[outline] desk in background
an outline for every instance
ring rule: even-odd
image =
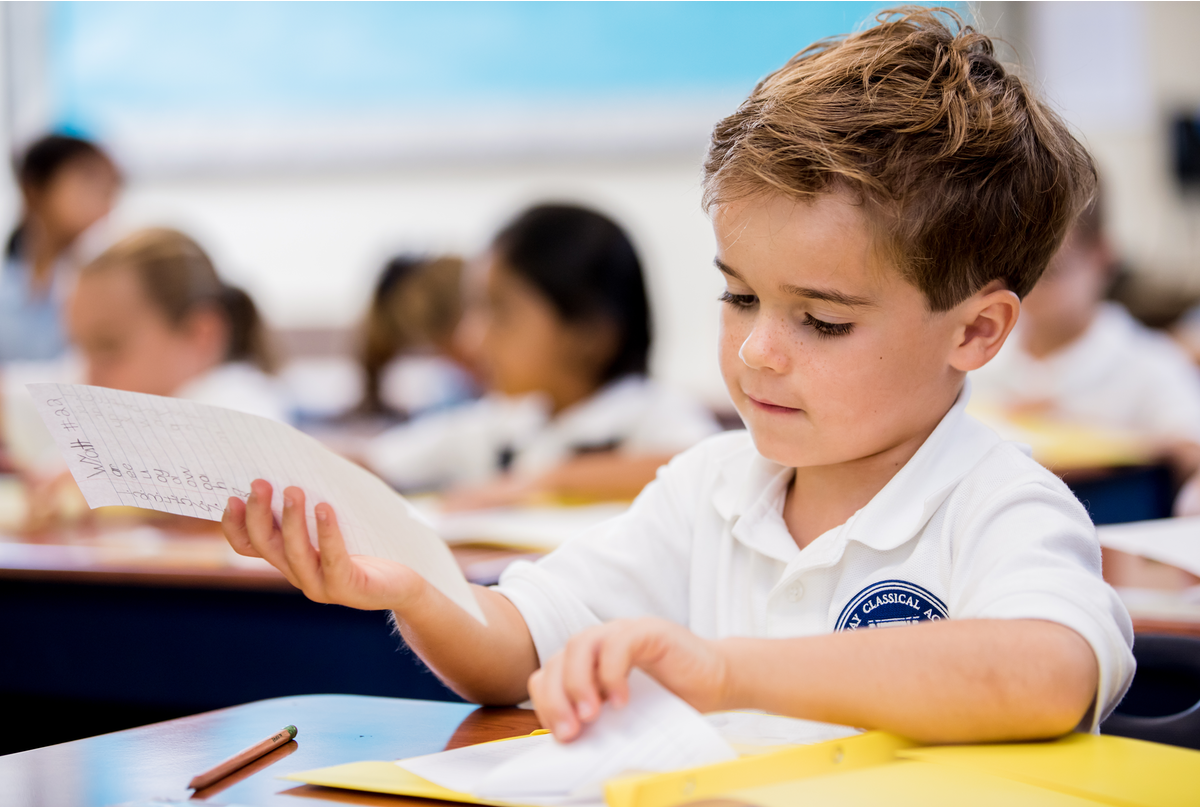
[[[53,535],[41,541],[0,540],[0,697],[7,731],[0,735],[0,754],[272,697],[329,692],[458,701],[407,649],[390,627],[387,614],[311,603],[265,562],[236,556],[208,523],[198,523],[199,533],[144,526],[117,526]],[[1141,592],[1141,603],[1129,600],[1136,631],[1200,635],[1200,603],[1177,602],[1178,594],[1200,583],[1200,578],[1169,566],[1105,550],[1105,576],[1124,593]],[[464,545],[453,548],[469,579],[491,583],[518,552]]]
[[[1116,588],[1133,618],[1135,630],[1139,633],[1164,633],[1200,637],[1200,518],[1192,517],[1103,526],[1097,529],[1103,553],[1103,568],[1105,579]]]
[[[198,533],[135,525],[59,534],[44,541],[0,541],[0,701],[5,715],[0,754],[270,697],[327,692],[459,701],[402,643],[385,612],[370,612],[310,602],[264,561],[237,557],[211,527],[202,523]],[[463,546],[454,550],[469,579],[490,583],[518,553]]]
[[[1109,524],[1164,518],[1171,515],[1176,488],[1170,469],[1164,464],[1160,450],[1144,437],[1135,433],[1056,420],[1036,413],[1011,413],[974,400],[966,410],[1007,439],[1029,446],[1034,459],[1062,478],[1087,509],[1095,524]]]

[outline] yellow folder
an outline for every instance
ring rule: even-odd
[[[725,795],[718,803],[725,807],[872,807],[1041,807],[1096,807],[1103,803],[959,768],[906,760],[895,760],[887,764],[852,771],[733,791]]]
[[[964,746],[922,747],[885,732],[868,732],[858,736],[811,745],[785,747],[776,751],[684,771],[623,777],[609,782],[604,793],[609,807],[672,807],[690,802],[763,807],[836,804],[840,807],[886,804],[890,807],[977,807],[1019,805],[1023,807],[1081,807],[1099,804],[1127,807],[1195,807],[1200,804],[1200,752],[1117,737],[1077,734],[1049,742]],[[502,807],[511,807],[512,802],[493,801],[443,788],[410,773],[391,762],[360,762],[292,774],[284,778],[309,784]]]
[[[897,753],[899,757],[1006,778],[1123,807],[1197,807],[1200,803],[1200,751],[1120,737],[1074,734],[1052,742],[1009,744],[986,746],[948,746],[903,749]]]

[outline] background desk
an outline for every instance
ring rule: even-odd
[[[0,758],[0,803],[8,807],[43,807],[50,804],[95,807],[151,798],[187,799],[190,793],[185,787],[191,777],[286,725],[295,724],[299,731],[297,738],[246,769],[200,793],[217,801],[263,807],[330,802],[376,805],[399,805],[411,800],[300,785],[275,778],[284,774],[330,765],[370,759],[389,760],[434,752],[452,747],[525,734],[539,727],[532,711],[513,709],[480,709],[471,705],[338,695],[317,695],[268,700]]]
[[[0,541],[0,709],[6,731],[0,733],[0,754],[18,751],[271,697],[328,692],[458,701],[405,647],[388,623],[388,614],[311,603],[266,564],[236,557],[206,524],[200,533],[152,527],[117,527],[50,536],[41,542]],[[1200,579],[1172,567],[1105,550],[1105,575],[1113,585],[1169,591],[1200,584]],[[1200,604],[1185,608],[1135,610],[1135,630],[1200,635]],[[460,546],[454,550],[469,578],[484,583],[494,581],[503,567],[521,554]]]
[[[0,542],[0,703],[5,731],[0,734],[0,754],[271,697],[334,691],[354,694],[459,701],[404,645],[392,629],[387,612],[368,612],[310,602],[269,565],[238,559],[211,530],[192,534],[142,526],[53,536],[54,543]],[[455,551],[469,578],[490,583],[517,554],[463,547]]]

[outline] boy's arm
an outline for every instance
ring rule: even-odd
[[[472,588],[489,622],[483,625],[409,568],[391,561],[348,554],[332,508],[327,504],[316,505],[318,547],[314,548],[309,540],[303,491],[292,486],[285,490],[281,523],[276,525],[270,507],[271,485],[256,479],[246,503],[231,498],[221,524],[232,547],[240,554],[265,558],[311,600],[367,610],[392,610],[404,639],[449,687],[468,700],[491,704],[515,704],[525,699],[527,678],[539,665],[531,636],[519,612],[503,595],[477,586]]]
[[[530,680],[530,692],[542,723],[567,740],[598,715],[602,699],[621,705],[627,696],[626,678],[631,667],[638,666],[702,711],[750,707],[803,718],[891,731],[920,741],[934,743],[998,741],[1050,737],[1069,732],[1079,724],[1097,695],[1098,665],[1090,645],[1071,628],[1041,620],[947,620],[885,630],[858,631],[788,639],[701,639],[678,625],[655,618],[610,623],[577,635]]]

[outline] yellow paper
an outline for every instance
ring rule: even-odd
[[[722,802],[751,805],[755,807],[879,807],[883,805],[890,807],[1095,807],[1098,802],[964,769],[910,761],[894,761],[883,765],[771,785],[732,791],[723,796]]]
[[[1050,469],[1060,471],[1081,468],[1101,468],[1148,464],[1154,460],[1154,448],[1144,436],[1124,431],[1056,420],[1043,415],[1007,413],[993,407],[973,403],[968,406],[969,413],[997,431],[1004,438],[1029,445],[1036,460]]]
[[[605,794],[609,807],[669,807],[717,797],[762,807],[835,804],[839,807],[886,804],[890,807],[978,807],[1018,805],[1022,807],[1066,807],[1101,804],[1119,807],[1195,807],[1200,804],[1200,752],[1124,738],[1076,734],[1051,742],[965,746],[922,747],[885,732],[870,732],[853,737],[780,750],[696,769],[619,778],[607,784]],[[482,799],[435,785],[390,762],[360,762],[292,774],[285,778],[310,784],[498,807],[513,807],[509,802]]]
[[[1171,746],[1119,737],[1074,734],[1053,742],[995,745],[912,748],[899,751],[898,756],[1012,779],[1124,807],[1195,807],[1200,804],[1200,752]]]
[[[725,794],[735,789],[861,768],[885,763],[894,759],[897,750],[913,746],[910,741],[882,732],[869,732],[857,736],[810,745],[790,746],[777,751],[750,756],[697,769],[619,778],[606,784],[605,795],[608,807],[666,807],[693,800]]]
[[[513,807],[513,803],[483,799],[464,793],[445,788],[414,775],[393,762],[381,761],[365,761],[294,773],[280,778],[321,786],[424,798],[497,807]]]

